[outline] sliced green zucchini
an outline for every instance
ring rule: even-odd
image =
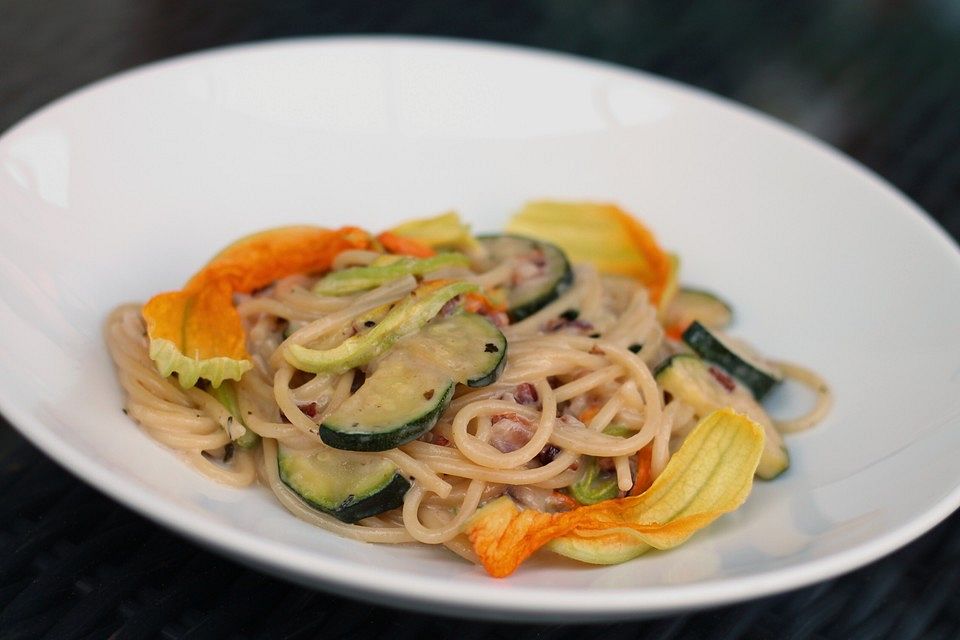
[[[583,456],[582,463],[585,467],[579,479],[569,487],[570,495],[582,505],[590,505],[617,497],[619,491],[617,474],[608,472],[604,472],[600,469],[597,459],[591,456]]]
[[[531,315],[560,296],[573,283],[573,273],[566,255],[559,247],[543,241],[516,235],[503,234],[482,236],[478,239],[488,253],[489,266],[493,267],[508,260],[514,260],[517,264],[514,280],[507,293],[508,315],[512,322],[517,322]],[[525,269],[530,270],[529,274],[524,273]]]
[[[464,282],[434,281],[421,285],[386,314],[379,323],[368,331],[351,337],[332,349],[322,350],[311,349],[298,345],[291,345],[284,353],[285,359],[293,366],[301,370],[316,373],[342,373],[356,367],[364,365],[388,350],[402,337],[416,332],[435,316],[447,302],[458,295],[477,290],[476,285]]]
[[[497,328],[485,318],[469,313],[458,313],[452,316],[434,321],[415,334],[404,339],[382,358],[360,388],[324,419],[320,429],[320,438],[334,448],[359,451],[381,451],[391,449],[415,439],[433,427],[451,400],[456,382],[479,386],[492,383],[499,375],[506,361],[506,340]]]
[[[409,257],[400,257],[387,264],[348,268],[329,273],[314,285],[314,293],[326,296],[343,296],[371,289],[406,275],[420,276],[442,268],[457,266],[469,266],[469,257],[458,253],[442,253],[432,257],[420,259]]]
[[[689,288],[680,288],[666,309],[662,324],[669,326],[686,327],[695,320],[708,327],[721,329],[727,327],[732,322],[733,312],[731,306],[717,295],[707,291]]]
[[[387,459],[375,455],[348,454],[329,448],[303,451],[286,448],[280,445],[277,462],[280,480],[308,504],[345,522],[351,523],[402,506],[404,495],[411,485],[409,481],[399,473],[395,464]]]
[[[448,318],[432,322],[425,327],[416,338],[406,341],[405,350],[419,359],[433,363],[438,369],[448,374],[455,382],[474,387],[488,386],[498,378],[506,363],[507,341],[503,333],[484,316],[471,313],[459,313]]]
[[[715,331],[710,330],[698,321],[694,321],[683,333],[682,338],[689,346],[703,358],[716,363],[746,385],[757,399],[761,400],[774,386],[782,381],[783,375],[775,366],[765,361],[745,344],[733,344],[732,340]]]
[[[394,448],[415,439],[433,427],[452,398],[455,383],[445,373],[418,360],[406,358],[404,352],[392,351],[359,389],[322,422],[319,433],[322,441],[334,448],[357,451],[382,451]]]
[[[763,479],[773,479],[789,467],[789,456],[782,437],[773,425],[770,419],[748,389],[717,366],[706,362],[695,355],[683,354],[673,356],[658,367],[655,374],[658,383],[674,397],[690,405],[701,418],[720,408],[729,407],[746,415],[764,427],[765,443],[756,475]]]

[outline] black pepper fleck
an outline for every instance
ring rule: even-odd
[[[491,343],[486,343],[484,351],[487,353],[495,353],[499,351],[499,349],[495,344]]]

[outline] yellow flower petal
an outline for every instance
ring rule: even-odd
[[[651,232],[632,216],[615,205],[586,202],[537,201],[529,203],[508,222],[507,231],[543,239],[560,246],[574,262],[589,262],[605,273],[628,276],[639,280],[649,289],[652,302],[658,303],[668,282],[671,269],[669,257],[660,247]]]
[[[651,487],[641,495],[608,501],[564,513],[550,514],[520,510],[507,496],[482,507],[464,528],[486,570],[496,578],[508,575],[541,546],[548,545],[553,551],[587,562],[602,564],[621,562],[636,556],[650,548],[667,549],[678,545],[722,515],[739,507],[749,494],[764,442],[763,428],[748,418],[729,409],[721,409],[705,417],[691,433]]]
[[[410,238],[426,245],[434,249],[442,249],[457,250],[469,252],[476,248],[477,242],[470,232],[469,226],[462,222],[457,214],[451,211],[437,216],[412,220],[401,224],[391,229],[386,233],[405,238]]]

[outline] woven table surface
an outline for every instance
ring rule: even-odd
[[[680,0],[672,2],[591,0],[512,0],[460,3],[432,0],[400,2],[249,0],[230,2],[143,0],[0,0],[0,131],[65,92],[131,66],[211,46],[277,37],[345,33],[394,33],[440,35],[503,41],[577,53],[650,71],[733,98],[789,122],[834,145],[888,179],[931,214],[956,240],[960,235],[960,4],[953,0],[842,2],[838,1]],[[960,514],[956,514],[918,540],[890,556],[843,577],[780,596],[709,611],[640,622],[580,626],[477,623],[397,611],[298,587],[263,575],[196,546],[110,501],[60,468],[0,421],[0,638],[505,638],[556,639],[593,637],[605,639],[960,638]]]

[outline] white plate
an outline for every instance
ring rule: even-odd
[[[960,255],[952,242],[901,194],[843,156],[772,120],[709,95],[622,68],[562,56],[500,46],[432,40],[347,38],[282,42],[223,49],[152,65],[96,84],[42,110],[0,138],[0,408],[25,436],[85,481],[158,522],[242,561],[306,584],[433,612],[558,620],[635,617],[731,602],[797,587],[853,569],[909,542],[960,505]],[[204,480],[140,432],[121,412],[121,397],[99,330],[113,305],[177,287],[221,245],[254,229],[297,222],[362,224],[376,230],[401,219],[456,207],[480,229],[497,229],[524,200],[543,197],[615,200],[647,220],[666,246],[682,254],[684,281],[721,291],[737,308],[736,330],[770,353],[809,364],[826,375],[838,395],[835,410],[820,428],[788,439],[794,466],[780,481],[758,485],[746,506],[677,549],[606,569],[538,558],[507,580],[493,580],[439,548],[374,546],[337,538],[291,517],[263,489],[231,490]],[[777,398],[784,407],[797,397],[788,391]]]

